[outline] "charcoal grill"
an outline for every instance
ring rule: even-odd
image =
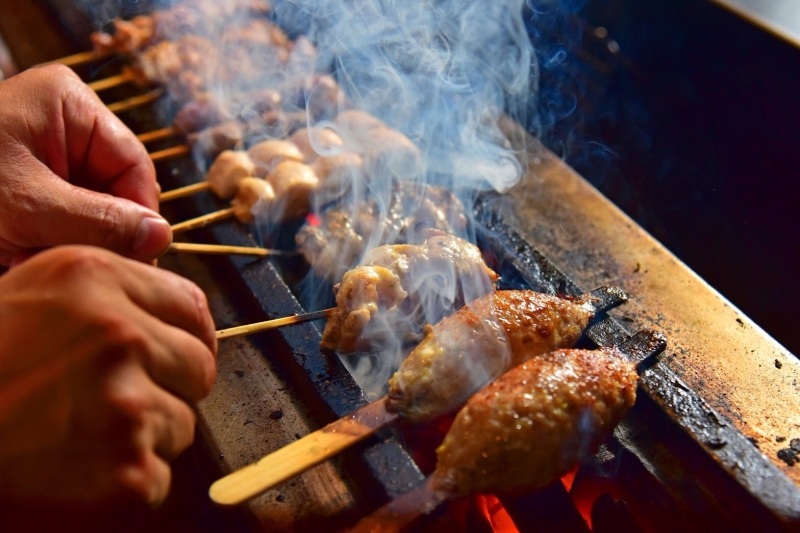
[[[793,437],[800,437],[800,396],[795,388],[799,365],[793,357],[571,170],[510,121],[504,125],[508,136],[526,156],[527,174],[521,185],[507,196],[483,195],[474,206],[479,245],[510,287],[528,287],[550,293],[578,294],[583,289],[609,284],[621,286],[633,296],[630,302],[593,326],[583,342],[599,344],[621,343],[634,331],[657,328],[670,342],[667,351],[643,375],[640,399],[595,460],[577,474],[576,484],[584,477],[614,478],[628,484],[629,514],[646,530],[702,529],[727,530],[796,530],[800,524],[800,471],[777,458]],[[367,404],[368,400],[339,361],[319,352],[319,327],[307,323],[221,345],[217,388],[198,410],[209,478],[245,465],[301,435]],[[386,431],[333,460],[250,502],[246,508],[261,530],[338,530],[423,482],[423,475],[392,432]],[[208,291],[219,327],[305,312],[292,290],[303,268],[300,259],[207,258],[169,257],[162,264],[200,282]],[[504,502],[521,530],[588,530],[563,486],[558,484],[515,501]],[[256,238],[239,224],[228,222],[191,233],[191,241],[253,246]],[[159,177],[165,189],[200,181],[201,175],[189,160],[158,165]],[[225,207],[207,194],[176,202],[165,215],[175,221]],[[149,131],[159,122],[142,109],[127,116],[136,130]],[[596,531],[601,524],[622,529],[622,522],[603,518],[603,507],[597,505]],[[448,517],[433,515],[420,528],[439,529]],[[292,230],[287,227],[271,244],[286,246]],[[246,527],[240,516],[229,516],[238,527]],[[112,100],[124,95],[124,90],[108,96]]]

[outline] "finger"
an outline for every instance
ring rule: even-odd
[[[94,91],[90,89],[68,68],[58,65],[51,65],[27,71],[13,81],[28,90],[21,91],[25,96],[22,105],[27,116],[34,118],[28,122],[27,132],[19,137],[56,175],[75,184],[128,199],[154,211],[158,209],[158,197],[155,170],[145,148],[119,118],[108,110]]]
[[[144,366],[152,380],[165,390],[191,404],[197,403],[210,393],[216,378],[216,365],[214,355],[208,347],[196,337],[183,330],[164,324],[151,316],[146,315],[138,318],[141,327],[148,332],[152,340],[148,347],[147,353],[141,354]]]
[[[194,412],[188,404],[162,389],[158,389],[154,392],[157,403],[157,409],[152,413],[147,430],[149,434],[142,436],[156,454],[169,462],[174,459],[190,446],[194,439],[196,418]]]
[[[113,262],[119,270],[117,275],[123,289],[132,302],[151,315],[163,322],[186,331],[201,340],[213,354],[216,354],[217,343],[214,323],[210,313],[206,296],[199,287],[190,281],[174,273],[147,265],[116,258]]]
[[[170,466],[166,460],[155,452],[148,452],[142,456],[137,463],[123,465],[118,471],[118,480],[121,490],[119,490],[119,500],[128,502],[140,500],[152,507],[158,506],[167,498],[171,481],[171,471]]]
[[[21,211],[25,205],[31,213],[21,212],[14,221],[6,221],[7,233],[14,236],[13,241],[21,250],[67,244],[84,244],[101,247],[140,261],[153,260],[167,249],[172,239],[172,233],[168,223],[160,215],[132,201],[78,187],[56,177],[40,162],[33,160],[25,163],[23,172],[30,178],[30,185],[9,191],[8,199],[17,211]]]

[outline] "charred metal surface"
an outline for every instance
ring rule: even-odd
[[[800,491],[791,480],[756,448],[753,443],[728,423],[666,365],[657,364],[642,373],[640,387],[651,401],[661,407],[662,421],[653,423],[674,424],[690,436],[693,441],[743,487],[777,516],[777,522],[800,524]],[[491,246],[492,256],[501,266],[507,262],[520,270],[512,276],[516,284],[529,287],[541,286],[556,292],[578,293],[579,289],[516,231],[500,216],[496,196],[479,200],[476,206],[476,220],[486,229],[481,234],[482,239]],[[607,317],[591,325],[585,335],[599,345],[622,344],[628,342],[625,328],[612,318]],[[660,340],[645,336],[640,340],[658,345]],[[647,457],[647,449],[637,449],[636,454]],[[527,258],[514,258],[514,254],[526,254]],[[636,352],[640,355],[648,351],[640,348]],[[684,450],[673,450],[679,456]]]

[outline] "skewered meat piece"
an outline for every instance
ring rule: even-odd
[[[234,97],[229,109],[220,103],[216,97],[206,93],[198,96],[178,112],[174,120],[175,126],[184,132],[192,132],[187,135],[187,140],[192,147],[194,156],[202,160],[216,158],[222,151],[232,149],[241,145],[247,137],[253,137],[253,131],[262,132],[264,123],[262,114],[275,113],[281,106],[281,95],[273,90],[265,89],[238,94]],[[230,120],[233,115],[237,120]]]
[[[277,221],[287,220],[307,215],[310,210],[311,196],[318,186],[319,181],[312,168],[299,161],[287,159],[276,165],[266,178],[274,190],[275,194],[275,199],[272,210],[269,214],[271,219]]]
[[[185,1],[166,9],[156,11],[149,15],[137,16],[128,21],[117,18],[112,21],[114,28],[113,33],[95,32],[90,36],[96,53],[100,54],[107,53],[132,54],[166,39],[175,39],[188,34],[209,34],[214,28],[214,24],[224,26],[239,19],[254,17],[265,17],[271,10],[270,2],[253,0],[218,2],[202,0],[200,1]]]
[[[220,198],[231,198],[236,192],[240,180],[246,177],[251,177],[256,175],[256,166],[249,156],[247,152],[227,150],[221,153],[214,161],[208,170],[206,178],[210,183],[211,190]]]
[[[338,127],[340,136],[344,141],[346,150],[361,154],[364,159],[367,175],[373,177],[394,176],[401,179],[409,179],[419,174],[422,169],[422,156],[418,147],[407,137],[398,131],[387,127],[382,121],[362,111],[354,110],[350,110],[340,113],[334,120],[334,124]]]
[[[234,216],[241,222],[245,224],[250,224],[254,222],[257,214],[261,211],[269,208],[269,207],[275,199],[275,193],[271,185],[266,181],[260,178],[246,177],[239,181],[236,195],[232,200],[231,205],[234,210]]]
[[[260,177],[264,177],[271,173],[279,163],[288,160],[299,162],[304,160],[303,154],[295,144],[286,140],[269,139],[256,144],[249,148],[247,152],[250,157],[256,166],[256,175]]]
[[[296,145],[303,155],[305,163],[310,164],[321,156],[317,149],[321,150],[323,154],[330,155],[332,150],[340,149],[343,145],[342,139],[332,130],[328,128],[301,128],[292,135],[289,140]]]
[[[210,40],[194,35],[187,35],[175,41],[164,41],[148,48],[139,55],[133,66],[125,68],[125,72],[131,74],[139,85],[147,87],[154,84],[165,85],[172,96],[180,100],[189,100],[206,91],[214,79],[218,69],[218,49]]]
[[[257,80],[274,81],[278,76],[278,71],[288,59],[290,42],[285,33],[275,24],[267,20],[251,20],[241,26],[231,29],[223,33],[220,40],[221,56],[225,60],[220,66],[220,76],[223,80],[240,84],[251,84]]]
[[[310,168],[301,163],[293,161],[285,161],[276,167],[275,171],[266,180],[254,177],[244,177],[238,181],[237,192],[231,204],[234,210],[234,214],[238,220],[246,224],[251,224],[258,218],[279,222],[305,215],[308,211],[310,191],[316,187],[317,180]]]
[[[461,495],[477,493],[521,494],[542,488],[570,470],[605,439],[634,402],[638,377],[634,366],[616,348],[602,348],[596,351],[580,350],[561,350],[532,359],[506,373],[471,398],[458,414],[442,445],[437,450],[438,462],[434,476],[434,489]]]
[[[485,263],[478,248],[465,240],[439,232],[433,231],[428,239],[420,245],[389,245],[378,247],[367,254],[364,264],[345,273],[340,284],[335,285],[337,309],[326,323],[320,346],[346,353],[377,350],[387,342],[419,341],[424,325],[436,323],[466,303],[494,290],[494,282],[499,278]]]
[[[217,158],[223,151],[230,150],[239,147],[243,143],[245,136],[245,132],[241,123],[232,119],[188,135],[187,140],[191,147],[194,155],[199,159],[203,160]]]
[[[119,54],[132,54],[153,44],[156,39],[156,22],[153,16],[135,16],[129,21],[118,19],[112,21],[114,28],[113,34],[101,32],[94,32],[91,36],[94,51],[99,55],[108,53]]]
[[[461,235],[467,224],[463,204],[448,190],[441,187],[408,182],[397,182],[392,189],[388,202],[373,196],[343,195],[337,191],[339,201],[321,213],[319,226],[308,224],[299,230],[295,239],[299,250],[313,268],[316,276],[332,280],[341,279],[345,272],[356,266],[364,252],[367,243],[377,246],[388,244],[418,243],[427,235],[425,230],[436,229],[450,234]]]
[[[215,95],[208,93],[204,93],[199,95],[180,109],[173,119],[173,123],[182,133],[186,134],[196,132],[210,126],[233,118],[227,106],[222,103]]]
[[[326,279],[340,279],[344,272],[357,265],[364,251],[365,243],[365,234],[361,228],[366,224],[360,224],[358,216],[353,216],[344,210],[336,209],[330,209],[325,212],[319,225],[306,224],[295,236],[297,247],[307,261],[313,268],[316,275]],[[373,225],[371,221],[366,226]]]
[[[399,413],[411,423],[424,422],[453,411],[465,402],[469,396],[511,368],[532,358],[554,350],[571,347],[578,340],[594,314],[594,309],[588,299],[575,301],[530,291],[499,291],[484,296],[468,304],[433,327],[422,342],[412,351],[389,382],[387,409]]]
[[[318,178],[341,190],[345,188],[347,178],[353,179],[362,174],[364,162],[361,156],[352,152],[343,152],[339,153],[343,145],[341,138],[332,130],[328,128],[301,128],[294,133],[290,139],[304,154],[305,162],[311,166]],[[338,195],[335,190],[333,196]]]

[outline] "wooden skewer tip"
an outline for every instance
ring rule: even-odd
[[[336,308],[331,308],[320,311],[276,319],[220,330],[216,332],[216,336],[217,340],[256,333],[317,320],[330,317],[336,310]]]

